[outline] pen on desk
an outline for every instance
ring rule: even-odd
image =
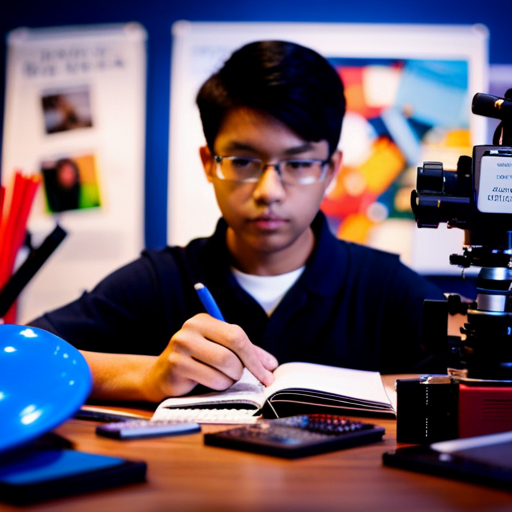
[[[201,283],[195,283],[194,287],[199,297],[207,312],[213,317],[221,321],[225,321],[223,316],[210,291]]]

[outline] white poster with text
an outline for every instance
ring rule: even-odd
[[[37,246],[58,222],[69,234],[23,291],[18,306],[18,322],[23,323],[44,312],[73,300],[113,270],[137,257],[143,247],[145,106],[146,82],[146,32],[138,23],[129,24],[13,30],[8,37],[7,73],[2,164],[2,184],[8,187],[16,170],[41,176],[41,183],[29,219],[28,228]]]

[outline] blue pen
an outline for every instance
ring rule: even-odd
[[[195,283],[194,287],[198,295],[208,314],[213,317],[224,322],[225,320],[220,310],[211,293],[205,285],[201,283]],[[253,374],[247,369],[246,371],[255,378]]]
[[[208,314],[217,319],[222,321],[226,321],[225,320],[221,312],[212,295],[208,289],[201,283],[196,283],[194,287],[198,295]]]

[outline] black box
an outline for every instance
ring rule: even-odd
[[[397,402],[397,441],[405,443],[426,444],[458,438],[458,384],[451,382],[449,377],[423,377],[419,379],[400,379],[396,380]]]

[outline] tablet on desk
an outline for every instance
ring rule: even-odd
[[[477,483],[511,489],[512,481],[512,432],[503,433],[441,442],[426,446],[416,446],[400,448],[393,452],[383,453],[383,461],[385,465],[447,477],[460,479]]]
[[[30,447],[3,454],[0,458],[0,500],[5,502],[24,505],[50,499],[103,489],[121,485],[145,480],[146,468],[145,462],[135,462],[116,457],[99,455],[64,449],[43,449]]]

